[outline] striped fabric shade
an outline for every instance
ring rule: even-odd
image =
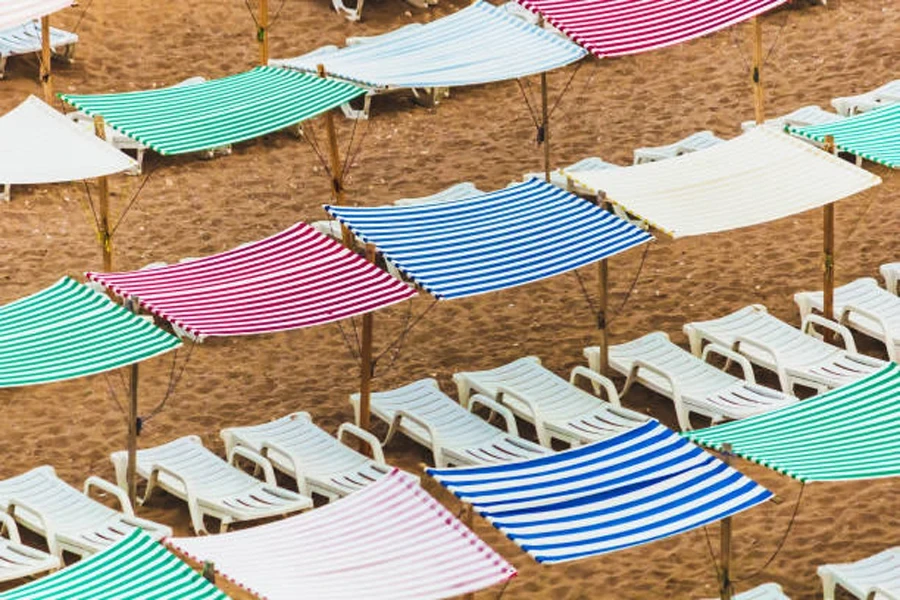
[[[369,208],[326,206],[327,211],[347,226],[365,242],[375,244],[389,260],[435,297],[445,299],[469,296],[517,286],[557,275],[611,256],[653,239],[647,233],[583,199],[537,179],[469,199],[413,206]]]
[[[581,59],[587,53],[576,44],[526,22],[482,0],[459,11],[421,26],[390,33],[373,41],[344,48],[328,54],[272,61],[276,64],[315,73],[318,65],[323,63],[329,75],[378,89],[394,88],[447,87],[480,84],[518,78],[558,68]]]
[[[715,522],[759,504],[772,496],[769,491],[655,421],[650,422],[606,440],[528,461],[494,466],[451,469],[428,469],[429,473],[464,502],[469,503],[484,517],[540,563],[558,563],[612,552],[659,540]]]
[[[734,454],[802,481],[842,481],[900,476],[900,365],[892,363],[879,372],[853,383],[773,412],[705,429],[684,433],[687,437],[705,446],[720,449],[724,443],[731,443]]]
[[[328,111],[363,94],[364,90],[351,84],[273,67],[258,67],[250,71],[193,85],[126,93],[91,95],[60,94],[63,100],[91,115],[100,115],[115,129],[164,155],[173,155],[209,149],[258,137],[301,122]]]
[[[140,362],[178,347],[178,339],[112,302],[105,296],[65,276],[50,288],[0,307],[0,388],[47,383],[96,374]]]
[[[53,13],[63,9],[73,4],[73,0],[3,0],[0,4],[0,30],[8,29]]]
[[[299,597],[321,600],[423,600],[461,596],[508,580],[516,574],[515,569],[481,540],[438,502],[421,489],[416,479],[394,468],[391,473],[355,493],[307,513],[257,527],[211,536],[168,539],[169,546],[197,561],[211,561],[222,575],[259,597],[271,600],[293,600]]]
[[[900,103],[883,107],[832,123],[803,127],[789,126],[789,132],[823,143],[828,135],[833,136],[837,150],[848,152],[866,159],[895,169],[900,168]]]
[[[782,4],[788,0],[631,0],[517,0],[520,4],[539,14],[597,57],[612,57],[639,53],[677,44],[706,35],[756,16]]]
[[[273,236],[220,254],[161,267],[121,273],[87,273],[87,277],[102,284],[124,298],[136,298],[143,307],[197,337],[261,334],[323,324],[379,309],[414,296],[415,290],[302,222]]]
[[[148,600],[227,600],[227,596],[140,529],[135,529],[133,533],[118,543],[57,572],[9,591],[0,593],[0,600]]]

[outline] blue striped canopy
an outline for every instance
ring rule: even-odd
[[[532,460],[495,466],[451,469],[429,469],[428,473],[484,517],[540,563],[558,563],[612,552],[659,540],[715,522],[752,507],[770,498],[771,492],[655,421],[650,422],[621,434],[595,443]]]
[[[469,296],[517,286],[557,275],[611,256],[653,239],[645,231],[579,197],[537,179],[467,199],[400,207],[341,207],[328,205],[324,208],[365,242],[376,245],[384,256],[435,297],[445,299]]]
[[[579,60],[586,55],[586,51],[573,42],[526,22],[504,10],[483,1],[478,1],[467,8],[419,27],[406,27],[369,41],[324,54],[320,53],[281,60],[272,60],[272,64],[315,73],[319,64],[324,64],[328,75],[378,89],[462,86],[509,80],[555,69]]]

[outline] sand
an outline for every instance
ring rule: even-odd
[[[146,166],[155,172],[116,236],[115,268],[133,269],[155,261],[210,254],[275,233],[298,221],[321,219],[329,185],[310,146],[285,132],[237,145],[232,155],[211,160],[148,156]],[[589,155],[628,165],[634,147],[665,144],[702,128],[730,138],[754,115],[748,75],[749,24],[648,55],[584,63],[553,114],[553,162],[564,165]],[[515,82],[459,89],[435,110],[414,106],[403,96],[375,99],[365,139],[347,182],[349,202],[369,206],[433,192],[466,179],[486,190],[496,189],[542,165],[527,109]],[[800,321],[791,294],[821,287],[821,210],[757,227],[675,242],[662,239],[651,245],[631,296],[612,321],[612,342],[625,341],[658,329],[684,345],[683,323],[721,315],[756,301],[795,325]],[[214,340],[195,349],[174,397],[146,426],[139,444],[149,446],[192,433],[221,453],[220,428],[260,422],[305,409],[329,432],[353,416],[346,396],[356,389],[356,364],[335,325],[274,335]],[[136,90],[172,84],[191,76],[219,77],[251,67],[257,59],[253,22],[242,2],[82,0],[82,6],[61,12],[53,24],[73,29],[87,6],[74,65],[54,65],[56,90],[86,93]],[[452,372],[494,366],[531,353],[561,375],[582,362],[581,349],[596,341],[591,310],[573,274],[521,288],[437,305],[408,336],[396,361],[382,360],[374,386],[383,389],[432,376],[453,396]],[[895,481],[809,485],[782,552],[760,573],[756,573],[781,541],[801,485],[762,468],[739,462],[738,466],[781,498],[735,518],[735,558],[738,589],[777,580],[794,599],[819,597],[818,564],[861,558],[895,544],[898,521]],[[898,77],[898,4],[891,0],[831,1],[829,5],[780,10],[763,18],[765,48],[773,46],[764,71],[768,116],[860,92]],[[114,477],[108,454],[125,446],[124,416],[108,393],[111,384],[124,401],[123,381],[115,374],[46,386],[0,391],[0,477],[8,477],[42,464],[52,464],[64,479],[77,486],[90,474]],[[702,530],[633,550],[562,566],[540,567],[482,521],[475,530],[520,569],[505,598],[693,598],[716,595],[715,575]],[[84,211],[82,184],[14,187],[12,203],[0,205],[0,304],[47,287],[65,273],[74,276],[101,266],[99,250]],[[881,186],[841,202],[837,208],[837,283],[877,275],[877,265],[899,259],[900,182],[894,172],[866,165],[885,179]],[[327,44],[445,15],[466,5],[443,0],[434,10],[415,9],[398,0],[367,1],[364,23],[351,24],[332,12],[326,0],[287,1],[271,32],[272,57],[293,56]],[[0,113],[12,109],[29,94],[40,95],[34,60],[12,59],[0,90]],[[172,356],[152,360],[141,367],[141,412],[146,415],[164,396]],[[639,268],[642,249],[612,259],[612,306],[618,309]],[[180,535],[190,533],[184,504],[160,495],[138,514],[173,525]],[[407,306],[401,305],[375,315],[376,352],[396,338],[406,323]],[[626,404],[676,426],[670,402],[638,388],[625,397]],[[398,440],[385,449],[391,463],[411,470],[431,457],[409,441]],[[120,175],[111,180],[115,215],[140,181]],[[555,98],[577,67],[550,75],[551,97]],[[596,297],[596,269],[582,270],[589,292]],[[414,316],[432,303],[424,294],[411,303]],[[885,356],[878,344],[860,340],[865,352]],[[352,125],[339,118],[339,136],[346,141]],[[477,595],[494,599],[496,588]]]

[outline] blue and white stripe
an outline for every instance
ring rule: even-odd
[[[462,10],[419,27],[404,28],[363,44],[346,47],[330,53],[271,61],[271,64],[313,73],[323,63],[329,76],[361,84],[374,89],[464,86],[508,80],[548,71],[573,63],[586,55],[586,51],[574,43],[512,15],[506,11],[483,1],[479,1]]]
[[[450,469],[428,469],[429,473],[531,555],[537,562],[552,563],[568,561],[625,549],[669,537],[720,520],[754,506],[770,498],[771,492],[655,421],[650,422],[606,440],[528,461],[494,466]]]
[[[579,197],[537,179],[468,199],[401,207],[341,207],[328,205],[324,208],[365,242],[376,245],[383,255],[428,292],[440,299],[464,297],[521,285],[560,274],[611,256],[653,239],[645,231]]]

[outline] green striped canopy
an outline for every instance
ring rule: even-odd
[[[893,168],[900,168],[900,103],[883,107],[831,123],[802,127],[789,126],[788,130],[792,133],[823,143],[827,135],[834,136],[835,144],[838,149]]]
[[[305,121],[364,94],[365,90],[352,84],[276,67],[258,67],[250,71],[203,83],[127,93],[92,95],[59,94],[63,100],[91,115],[98,115],[118,131],[165,155],[179,154],[209,149],[250,139]]]
[[[65,276],[50,288],[0,307],[0,388],[22,386],[53,382],[95,374],[136,363],[176,348],[181,344],[178,339],[113,302],[109,298]]]
[[[142,530],[137,529],[120,542],[51,575],[0,594],[0,600],[226,600],[227,596],[160,544],[154,541]]]
[[[769,413],[683,434],[696,443],[721,451],[724,444],[730,443],[734,454],[802,481],[837,481],[892,477],[900,475],[900,365],[893,362],[880,371],[854,383]]]

